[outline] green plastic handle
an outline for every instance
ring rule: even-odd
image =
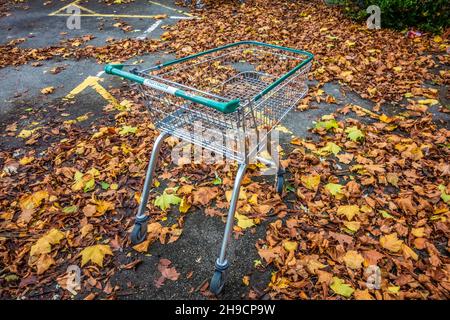
[[[220,102],[200,96],[190,94],[184,91],[168,85],[158,82],[154,80],[148,79],[126,71],[123,71],[123,64],[107,64],[104,69],[107,74],[115,75],[151,88],[171,94],[175,96],[183,98],[187,100],[207,106],[224,113],[231,113],[235,111],[239,106],[240,100],[238,99],[232,100],[228,102]]]

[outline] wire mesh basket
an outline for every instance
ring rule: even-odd
[[[307,92],[306,78],[311,66],[312,55],[308,52],[256,42],[240,42],[175,60],[147,69],[131,71],[145,80],[138,87],[157,128],[174,136],[222,155],[229,159],[245,162],[257,153],[264,138],[297,103]],[[177,91],[184,94],[177,95]]]

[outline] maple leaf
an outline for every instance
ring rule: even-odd
[[[362,131],[357,128],[356,126],[353,126],[348,128],[344,131],[346,132],[349,139],[355,142],[364,139],[364,135]]]
[[[237,220],[237,224],[240,228],[244,229],[249,228],[255,225],[254,220],[247,217],[247,216],[239,214],[238,212],[235,213],[235,217]]]
[[[403,241],[398,239],[397,237],[397,233],[393,233],[385,236],[381,236],[379,242],[380,240],[380,245],[384,248],[392,252],[398,252],[402,247],[402,245]]]
[[[169,194],[167,193],[168,189],[166,189],[161,196],[158,196],[154,201],[155,206],[158,206],[161,210],[166,211],[171,205],[175,205],[180,204],[180,203],[182,199],[174,194]]]
[[[65,237],[64,233],[63,233],[57,229],[53,228],[47,233],[42,237],[38,239],[36,243],[32,246],[30,252],[30,256],[36,256],[47,253],[50,253],[51,249],[51,245],[57,244]]]
[[[321,156],[327,156],[331,154],[337,155],[341,150],[341,147],[340,147],[336,144],[332,142],[328,142],[325,147],[322,148],[317,151],[316,153]]]
[[[335,293],[345,297],[347,298],[351,297],[354,291],[355,291],[351,286],[347,284],[341,279],[337,277],[333,277],[331,282],[330,287]]]
[[[355,232],[358,231],[361,225],[361,223],[356,221],[344,221],[343,223],[345,227],[349,229],[351,232]]]
[[[95,245],[84,248],[80,253],[82,260],[81,265],[82,267],[90,261],[96,264],[101,267],[103,267],[103,262],[105,254],[106,255],[113,255],[109,245],[105,245],[97,244],[99,245]]]
[[[331,183],[327,183],[329,184],[325,185],[325,189],[329,191],[330,193],[331,194],[337,198],[339,198],[342,194],[342,185],[338,184]]]
[[[317,122],[315,125],[315,128],[318,129],[323,128],[327,130],[327,131],[333,128],[339,128],[339,126],[336,120],[334,119],[329,119],[331,120]]]
[[[344,262],[345,262],[346,266],[352,269],[360,269],[362,266],[363,261],[364,263],[364,259],[357,251],[351,250],[347,252],[346,253],[343,258]]]
[[[308,189],[313,191],[317,191],[318,187],[320,183],[320,175],[316,174],[311,174],[313,175],[301,176],[301,180],[304,186]]]
[[[123,135],[122,136],[130,134],[135,134],[137,131],[137,127],[135,127],[124,125],[126,126],[123,126],[119,132],[119,135]]]
[[[339,206],[337,210],[337,214],[340,216],[342,216],[342,215],[346,216],[349,221],[353,219],[354,216],[359,214],[360,212],[360,210],[358,206],[356,205],[347,205],[343,206]]]

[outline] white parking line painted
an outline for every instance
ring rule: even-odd
[[[162,23],[162,20],[158,20],[153,24],[145,31],[144,32],[141,36],[137,37],[138,40],[143,40],[152,32]]]

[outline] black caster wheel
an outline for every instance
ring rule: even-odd
[[[210,283],[210,290],[213,294],[217,295],[220,294],[224,286],[225,282],[225,275],[223,271],[215,271]]]
[[[138,222],[140,223],[135,223],[135,224],[131,233],[131,241],[133,245],[139,244],[145,240],[147,235],[147,222]]]
[[[284,175],[277,175],[276,181],[276,185],[275,185],[277,193],[281,195],[283,191],[284,181]]]

